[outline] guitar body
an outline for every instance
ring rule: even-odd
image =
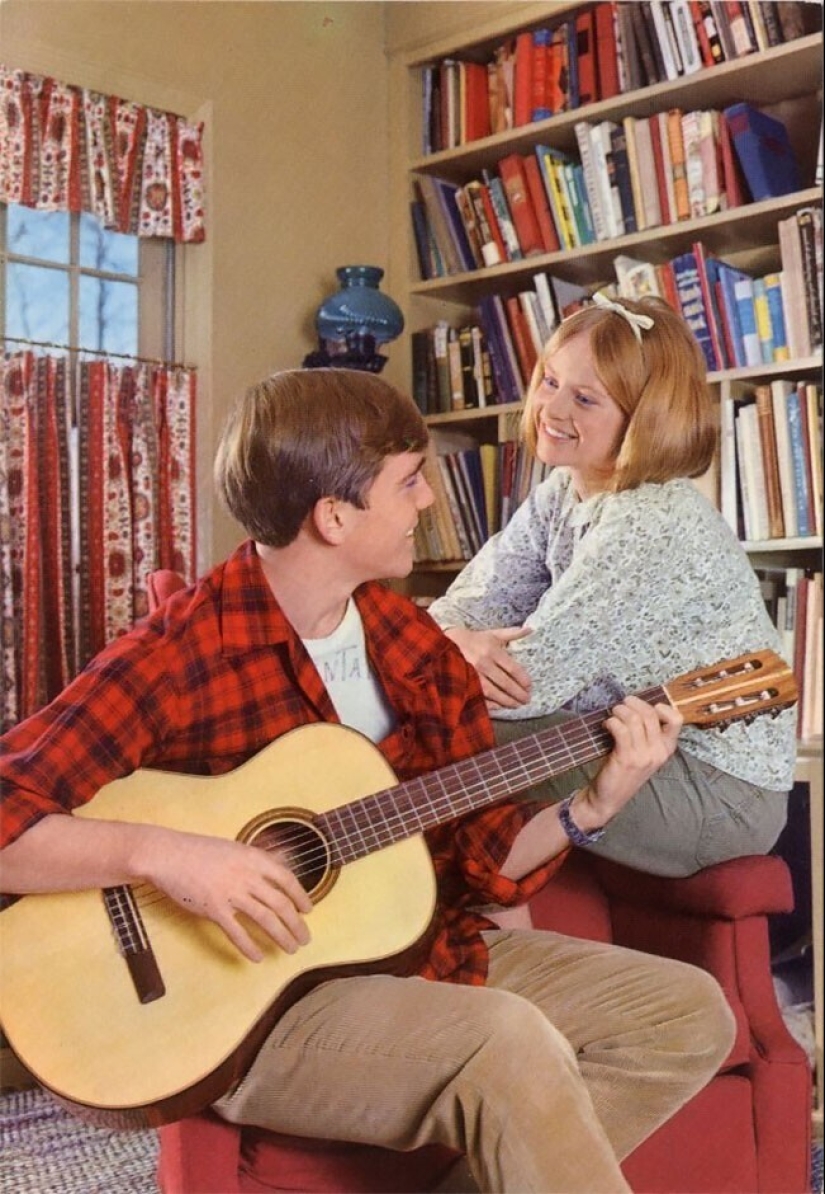
[[[258,965],[243,958],[213,923],[188,914],[150,886],[133,889],[165,989],[162,996],[141,1004],[130,971],[118,950],[101,891],[26,896],[0,914],[0,1021],[19,1058],[43,1085],[91,1121],[125,1127],[170,1122],[216,1099],[243,1072],[282,1010],[322,978],[361,970],[404,971],[403,960],[425,935],[435,909],[435,879],[428,850],[421,835],[409,837],[323,875],[308,922],[313,940],[292,956],[259,935],[266,957]],[[378,750],[358,733],[340,726],[318,723],[288,733],[233,772],[217,777],[195,777],[145,770],[107,785],[75,815],[158,825],[230,839],[244,838],[269,810],[286,810],[287,824],[296,809],[318,814],[396,784],[395,775]]]

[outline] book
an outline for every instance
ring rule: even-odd
[[[801,251],[804,296],[811,347],[814,351],[822,347],[823,337],[822,302],[821,297],[822,275],[821,246],[822,231],[821,220],[821,209],[806,207],[800,209],[796,215]]]
[[[720,512],[734,534],[738,537],[742,537],[745,529],[740,525],[738,491],[739,487],[737,467],[737,454],[735,428],[736,403],[730,398],[721,403],[720,420],[719,468],[720,474]]]
[[[428,220],[447,274],[463,273],[466,268],[457,242],[454,236],[453,227],[447,212],[445,194],[439,185],[441,181],[429,175],[421,175],[415,180],[424,204]]]
[[[532,32],[522,31],[515,36],[515,50],[513,108],[513,126],[518,127],[531,123],[532,118],[534,46]]]
[[[790,193],[801,189],[801,175],[786,127],[782,122],[748,103],[740,102],[724,109],[734,147],[751,199],[757,201]]]
[[[699,150],[702,171],[703,215],[712,215],[728,207],[720,133],[720,117],[717,111],[704,109],[699,111]]]
[[[753,283],[753,302],[762,363],[768,364],[773,362],[773,337],[767,295],[764,278],[754,278]]]
[[[690,110],[682,115],[682,139],[684,148],[685,174],[688,196],[689,218],[700,218],[706,214],[702,155],[701,148],[700,113],[696,110]]]
[[[491,129],[487,69],[485,64],[469,61],[460,61],[459,66],[459,79],[461,103],[461,130],[460,143],[464,144],[490,135]]]
[[[787,361],[790,356],[784,314],[781,272],[772,272],[763,278],[768,308],[771,329],[772,351],[772,360],[776,362]]]
[[[776,440],[774,428],[772,395],[770,385],[762,384],[756,386],[754,391],[756,403],[758,428],[760,436],[767,502],[769,538],[782,538],[785,534]]]
[[[591,127],[587,122],[579,121],[573,126],[579,150],[585,188],[596,240],[601,241],[609,238],[603,204],[603,195],[596,173],[595,151],[592,142]]]
[[[577,246],[582,246],[595,242],[596,238],[595,228],[585,185],[582,164],[569,161],[562,166],[562,179],[566,188],[573,220],[574,232]]]
[[[491,266],[502,263],[507,260],[507,253],[498,223],[486,185],[479,180],[472,180],[465,185],[465,191],[473,205],[482,244],[482,254],[485,266]]]
[[[506,193],[502,179],[485,168],[482,172],[484,182],[502,239],[507,261],[514,261],[521,260],[523,256],[521,248],[508,204]]]
[[[596,57],[597,97],[601,100],[612,98],[619,93],[618,58],[615,27],[617,16],[617,0],[607,0],[596,5],[593,13]]]
[[[546,28],[533,30],[532,86],[531,121],[535,122],[549,118],[552,114],[552,110],[548,105],[548,80],[550,31]]]
[[[518,153],[512,153],[499,160],[497,168],[505,189],[508,206],[522,255],[525,257],[544,252],[544,244],[541,231],[529,188],[522,158]]]
[[[481,236],[475,211],[472,201],[464,188],[459,186],[455,193],[455,203],[459,211],[473,259],[473,268],[480,268],[484,266]]]
[[[558,235],[542,178],[538,162],[534,154],[525,154],[522,159],[529,192],[531,196],[539,227],[544,252],[554,252],[560,250],[560,244]]]
[[[715,286],[717,275],[715,258],[708,256],[702,243],[698,241],[692,244],[692,251],[695,259],[704,308],[706,312],[713,363],[712,369],[718,370],[724,368],[725,362],[721,329],[721,318],[718,311]]]
[[[643,78],[640,82],[640,86],[648,86],[665,81],[663,64],[650,13],[650,4],[643,0],[634,0],[633,4],[625,5],[629,12],[632,31],[642,68]]]
[[[561,176],[561,167],[570,160],[568,156],[553,148],[545,145],[536,145],[534,151],[538,163],[556,228],[561,248],[567,250],[576,247],[575,233],[572,213]]]
[[[778,221],[777,227],[781,260],[780,274],[785,324],[789,353],[791,359],[800,359],[811,355],[812,347],[805,292],[805,286],[800,233],[796,214]]]
[[[635,202],[638,211],[640,199],[644,220],[644,228],[651,228],[661,225],[663,221],[661,208],[650,118],[639,117],[635,119],[634,134],[636,153],[636,160],[640,186],[640,193]]]
[[[611,131],[611,153],[620,202],[625,234],[635,233],[638,229],[637,215],[633,195],[626,132],[623,125],[617,124]]]
[[[705,307],[697,260],[693,251],[688,251],[673,258],[671,263],[674,273],[679,299],[681,314],[689,326],[701,348],[709,371],[716,369],[714,349],[709,324],[709,314]]]
[[[676,216],[673,197],[672,170],[667,142],[666,114],[659,113],[647,118],[653,159],[661,223],[667,225],[676,222]],[[665,115],[665,124],[661,122]]]
[[[745,203],[745,188],[740,167],[733,146],[728,121],[723,111],[716,114],[719,145],[719,157],[721,162],[722,186],[727,208],[739,207]]]
[[[770,384],[771,388],[775,438],[777,449],[777,459],[782,497],[783,522],[786,537],[793,538],[798,534],[795,491],[793,475],[793,462],[789,434],[789,424],[787,412],[788,397],[794,385],[786,379],[776,378]]]
[[[669,6],[672,16],[673,25],[679,46],[682,64],[682,74],[689,75],[701,69],[703,65],[697,34],[690,8],[689,0],[672,0]]]
[[[682,129],[683,112],[678,107],[667,111],[667,140],[672,169],[674,203],[677,221],[690,218],[690,203],[686,171],[685,146]]]
[[[786,399],[786,416],[788,424],[788,436],[792,465],[793,489],[796,512],[796,535],[804,537],[812,533],[809,520],[808,468],[806,462],[807,443],[803,431],[800,396],[798,388],[792,385],[788,389]]]
[[[547,91],[547,107],[552,115],[558,115],[570,109],[569,73],[569,40],[567,23],[563,22],[552,30],[548,50]]]
[[[717,264],[718,283],[720,290],[719,308],[725,328],[725,340],[729,347],[730,367],[742,368],[757,361],[748,362],[735,295],[735,281],[743,279],[750,280],[744,272],[735,268],[725,261],[719,260]]]
[[[762,354],[757,325],[754,298],[754,280],[745,273],[734,280],[734,292],[737,316],[740,328],[746,365],[757,365],[762,363]]]
[[[650,0],[648,10],[653,22],[653,33],[658,43],[663,66],[665,79],[670,81],[678,78],[682,72],[681,65],[681,55],[677,56],[678,51],[675,45],[675,37],[670,17],[666,14],[664,0]]]
[[[618,186],[615,175],[615,166],[612,154],[612,132],[618,126],[613,122],[604,120],[591,127],[591,141],[593,152],[594,171],[600,197],[600,207],[604,216],[608,240],[624,235],[625,229]]]
[[[814,532],[821,537],[823,530],[823,453],[822,430],[822,388],[814,383],[807,383],[805,388],[807,409],[806,426],[808,441],[808,457],[811,463],[811,492],[813,501],[814,523]]]
[[[690,0],[691,10],[703,60],[705,66],[716,66],[725,60],[725,55],[719,30],[710,0]]]
[[[586,106],[599,98],[597,73],[595,15],[593,8],[585,8],[576,14],[574,21],[576,44],[576,56],[578,76],[578,106]]]
[[[744,519],[745,539],[751,543],[768,539],[768,514],[763,463],[761,457],[761,445],[758,428],[756,404],[751,400],[745,400],[738,405],[736,416],[737,459]]]

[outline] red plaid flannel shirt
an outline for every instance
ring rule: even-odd
[[[2,740],[0,841],[5,845],[47,813],[70,811],[89,800],[105,784],[142,766],[200,774],[218,774],[233,769],[285,732],[304,723],[339,720],[317,671],[265,582],[253,544],[248,542],[191,588],[173,595],[160,610],[107,647],[55,701],[7,733]],[[475,672],[423,611],[378,583],[361,586],[355,596],[363,620],[370,659],[398,720],[395,729],[378,747],[402,782],[492,746],[492,730]],[[427,841],[437,874],[439,895],[432,946],[420,973],[429,978],[483,984],[488,958],[480,932],[491,925],[473,906],[521,904],[540,888],[560,863],[561,856],[516,884],[498,873],[517,833],[537,811],[535,805],[505,801],[427,832]]]

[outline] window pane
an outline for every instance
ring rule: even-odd
[[[137,332],[138,324],[138,290],[135,284],[82,276],[80,282],[79,343],[81,347],[135,355],[138,350]]]
[[[69,263],[69,242],[70,219],[69,213],[37,211],[17,204],[8,204],[7,239],[8,249],[10,253],[61,263]]]
[[[81,212],[80,221],[80,263],[81,267],[138,277],[138,237],[126,234],[122,234],[105,229],[94,216]]]
[[[8,335],[62,344],[69,340],[69,278],[66,271],[9,262],[7,268],[6,330]]]

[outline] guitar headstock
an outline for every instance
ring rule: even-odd
[[[794,704],[798,696],[796,681],[789,665],[772,650],[762,650],[720,662],[712,666],[695,670],[664,685],[669,701],[682,713],[685,723],[704,727],[723,726],[737,720],[750,720],[770,710],[775,713]]]

